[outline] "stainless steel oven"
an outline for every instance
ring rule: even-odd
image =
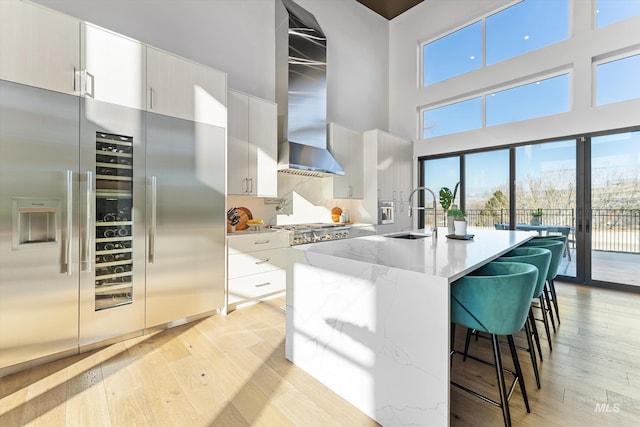
[[[395,222],[394,210],[395,210],[394,202],[390,201],[379,201],[378,206],[378,224],[394,224]]]

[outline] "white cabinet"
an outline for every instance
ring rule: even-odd
[[[377,130],[378,164],[378,182],[379,200],[384,200],[395,201],[397,207],[405,209],[411,189],[412,181],[412,163],[413,153],[412,142],[396,136],[385,131]]]
[[[377,155],[377,201],[389,201],[394,202],[395,224],[379,226],[379,231],[390,232],[411,228],[411,221],[408,215],[408,199],[412,190],[413,176],[413,149],[412,142],[381,130],[377,129],[365,132],[366,147],[376,147]]]
[[[277,197],[277,104],[236,91],[228,90],[228,194],[267,197]]]
[[[362,133],[347,128],[330,122],[329,127],[329,148],[331,152],[345,172],[345,176],[333,176],[333,192],[334,198],[347,199],[364,199],[364,138]]]
[[[186,59],[152,47],[147,46],[146,52],[147,58],[147,110],[153,112],[179,118],[210,124],[221,127],[226,127],[227,122],[226,101],[226,74],[217,70],[195,63]]]
[[[77,85],[75,74],[80,65],[79,55],[80,51],[79,21],[70,17],[41,7],[15,0],[0,0],[0,79],[69,94],[77,94]]]
[[[234,310],[239,304],[251,301],[256,301],[276,295],[284,291],[286,286],[286,251],[289,246],[289,232],[272,232],[237,235],[228,235],[227,240],[228,265],[227,298],[227,312]]]
[[[144,110],[146,106],[145,97],[145,46],[136,41],[88,23],[83,23],[81,27],[81,70],[80,89],[82,96],[113,104]]]

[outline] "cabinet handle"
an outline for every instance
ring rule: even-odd
[[[155,239],[156,235],[157,215],[156,209],[157,195],[157,180],[156,176],[151,176],[151,219],[149,239],[149,263],[152,264],[155,262]]]
[[[245,178],[241,181],[243,181],[243,191],[244,193],[248,193],[248,178]]]
[[[349,197],[353,197],[353,186],[350,185],[349,188]]]
[[[266,240],[262,240],[254,242],[255,245],[266,244],[270,242],[270,240],[268,239]]]
[[[253,178],[250,178],[248,179],[249,183],[249,189],[248,193],[253,193]]]
[[[65,257],[64,261],[66,266],[66,271],[67,275],[72,275],[71,246],[72,235],[73,219],[72,211],[73,211],[73,170],[66,170],[66,177],[65,185],[66,189],[66,230],[65,253]]]
[[[266,263],[268,263],[270,260],[270,258],[266,258],[266,259],[260,261],[256,261],[255,263],[256,265],[260,265]]]
[[[271,282],[264,282],[264,283],[253,285],[256,287],[262,287],[266,286],[271,285]]]
[[[92,98],[95,98],[95,80],[94,75],[93,75],[87,71],[89,70],[85,70],[83,71],[84,79],[84,94]],[[90,80],[91,81],[90,86],[90,91],[89,88],[88,81]]]
[[[77,70],[75,66],[73,68],[73,82],[72,86],[73,88],[73,92],[75,93],[77,89]]]
[[[153,109],[154,93],[154,92],[153,88],[149,88],[149,108],[150,110]]]
[[[85,233],[84,254],[86,267],[85,271],[90,272],[92,259],[91,252],[91,231],[94,225],[92,218],[92,208],[94,204],[93,183],[93,175],[92,171],[86,171],[86,178],[87,182],[86,187],[86,216]]]

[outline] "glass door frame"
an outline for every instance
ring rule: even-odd
[[[576,222],[576,266],[579,277],[579,282],[591,286],[640,293],[640,286],[629,284],[599,280],[593,278],[593,261],[592,257],[593,251],[593,215],[592,184],[593,180],[592,171],[592,139],[596,137],[636,132],[640,132],[640,126],[636,127],[619,129],[587,134],[577,138],[577,179]]]

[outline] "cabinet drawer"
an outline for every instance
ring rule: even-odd
[[[248,253],[239,253],[228,256],[228,278],[233,279],[238,277],[262,273],[273,270],[286,268],[286,249],[279,248],[270,250],[256,251]]]
[[[228,305],[234,304],[240,301],[255,299],[277,292],[285,291],[286,286],[286,270],[279,269],[269,272],[236,278],[228,281]]]
[[[229,255],[277,248],[289,247],[289,232],[274,232],[272,233],[260,233],[243,235],[227,236],[228,253]]]

